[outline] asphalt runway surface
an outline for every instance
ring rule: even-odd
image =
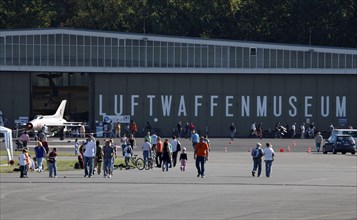
[[[19,173],[0,174],[0,193],[0,220],[11,219],[352,219],[357,219],[357,156],[349,154],[325,155],[314,152],[314,141],[295,139],[295,145],[292,139],[271,139],[267,140],[247,139],[237,139],[231,143],[226,139],[211,139],[212,149],[209,160],[206,164],[206,178],[196,178],[197,172],[194,163],[192,149],[188,140],[184,139],[182,143],[188,150],[189,159],[187,170],[183,173],[177,166],[165,172],[157,168],[153,170],[115,170],[111,179],[96,175],[91,178],[83,178],[83,170],[75,170],[59,172],[58,178],[48,178],[48,172],[41,173],[31,172],[28,179],[19,179]],[[258,140],[262,143],[271,142],[276,152],[276,158],[273,165],[271,178],[251,176],[252,162],[248,146],[253,146]],[[66,141],[58,142],[51,139],[50,147],[56,146],[62,151],[73,151],[73,143]],[[308,145],[313,149],[312,153],[306,153]],[[138,138],[138,147],[143,142]],[[290,152],[286,151],[288,146],[292,148]],[[280,148],[284,148],[284,152],[279,152]],[[266,171],[263,166],[263,177]]]

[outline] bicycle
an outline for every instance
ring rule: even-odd
[[[122,163],[118,165],[115,165],[116,170],[118,167],[121,171],[123,168],[128,169],[133,169],[138,168],[136,169],[142,170],[146,167],[144,165],[144,161],[143,159],[138,157],[139,156],[135,154],[134,156],[133,154],[129,161],[128,166],[125,165],[127,164]]]
[[[156,155],[156,154],[155,150],[153,150],[149,153],[151,153],[151,155],[148,159],[147,163],[145,164],[145,168],[146,170],[153,169],[154,167],[154,163]]]
[[[146,170],[153,169],[154,165],[154,159],[155,158],[152,157],[148,158],[148,160],[145,165],[145,168]]]

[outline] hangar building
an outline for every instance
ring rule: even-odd
[[[192,122],[201,133],[207,133],[212,137],[228,136],[231,122],[236,124],[239,136],[248,136],[252,122],[261,123],[266,132],[273,131],[277,122],[290,125],[296,123],[298,128],[303,123],[313,123],[321,130],[328,130],[330,123],[340,127],[351,125],[357,128],[357,48],[337,48],[306,45],[293,45],[240,41],[177,37],[61,28],[45,29],[0,30],[0,108],[9,128],[14,126],[14,120],[21,116],[33,117],[38,114],[53,114],[62,99],[67,99],[66,117],[70,120],[87,122],[93,130],[98,122],[103,121],[104,116],[128,116],[137,123],[141,132],[148,121],[163,136],[171,135],[178,122]]]

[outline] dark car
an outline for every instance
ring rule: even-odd
[[[333,135],[327,140],[326,141],[323,147],[323,153],[326,154],[331,151],[334,155],[335,154],[338,152],[342,152],[342,154],[346,154],[344,153],[349,152],[352,154],[355,154],[356,150],[356,145],[354,140],[351,135],[336,134],[338,135]]]

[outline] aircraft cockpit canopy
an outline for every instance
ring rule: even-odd
[[[42,119],[43,117],[43,115],[36,115],[34,119]]]

